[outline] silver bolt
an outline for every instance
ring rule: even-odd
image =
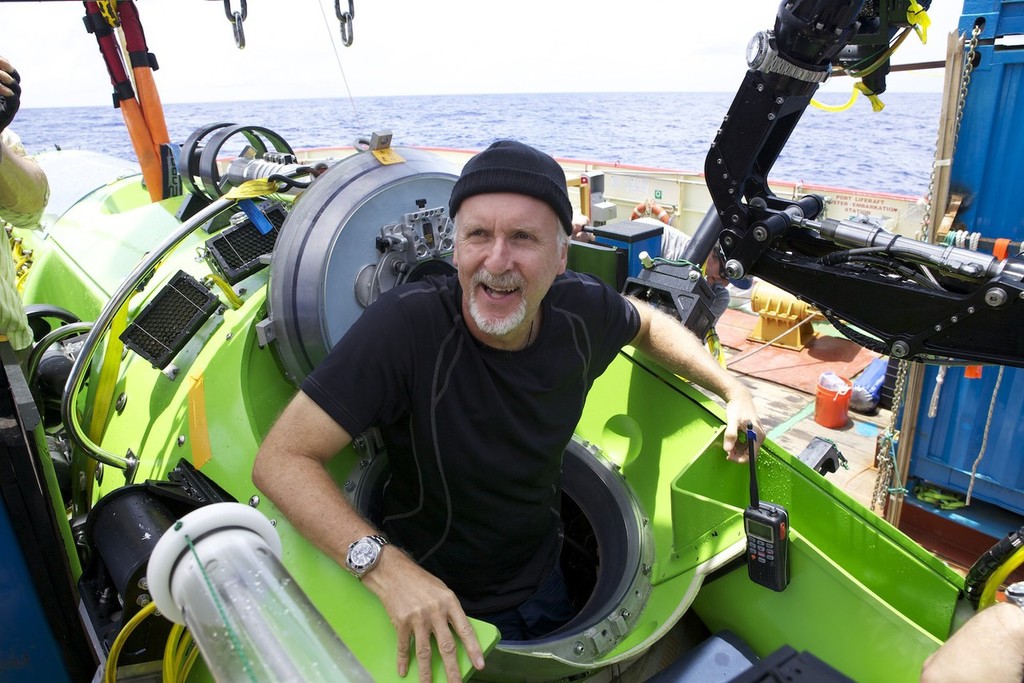
[[[116,412],[120,414],[123,410],[125,408],[127,399],[126,395],[123,391],[118,397],[116,401],[115,408]]]
[[[248,505],[254,508],[260,504],[260,499],[258,495],[254,495],[249,498]]]
[[[908,344],[901,340],[893,343],[891,351],[891,356],[898,358],[903,358],[907,356],[910,350]]]
[[[583,655],[585,651],[585,647],[582,641],[575,641],[573,645],[573,650],[576,655]]]
[[[620,616],[624,619],[629,619],[630,615],[630,612],[626,609],[622,609],[620,612]]]
[[[778,97],[774,100],[777,105],[781,105],[784,103],[784,99],[782,97]]]
[[[998,287],[994,287],[985,292],[984,299],[986,304],[992,307],[997,307],[1006,303],[1008,297],[1006,291]]]
[[[770,121],[774,121],[776,117],[777,116],[773,113],[769,113],[766,118]]]
[[[757,226],[753,229],[752,233],[756,241],[763,242],[767,240],[769,236],[768,231],[762,226]]]
[[[233,333],[229,332],[228,332],[225,337],[226,340],[231,340],[233,336]]]
[[[180,435],[177,439],[177,445],[180,447],[184,445],[186,440],[184,435]]]
[[[150,596],[145,593],[141,593],[136,600],[136,603],[141,607],[145,607],[151,600]]]
[[[138,586],[141,590],[146,591],[148,590],[148,581],[146,576],[142,576],[137,583]]]

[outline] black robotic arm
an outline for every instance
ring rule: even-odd
[[[748,70],[707,156],[704,173],[714,203],[682,257],[692,263],[702,263],[717,243],[724,252],[729,278],[754,274],[814,304],[836,326],[855,341],[882,354],[914,360],[945,359],[1024,366],[1024,261],[1018,256],[1004,262],[978,252],[922,242],[896,235],[871,224],[817,218],[824,207],[823,199],[813,195],[794,200],[777,198],[768,187],[767,176],[819,85],[828,77],[831,67],[851,58],[851,41],[861,51],[887,45],[897,22],[905,21],[907,1],[867,3],[862,0],[783,0],[773,30],[756,34],[748,50]],[[691,267],[665,264],[643,272],[626,284],[626,292],[672,308],[699,335],[711,324],[705,312],[708,289]],[[889,15],[879,16],[881,6]]]

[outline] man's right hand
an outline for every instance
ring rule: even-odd
[[[461,640],[474,667],[478,670],[484,669],[483,654],[474,630],[454,593],[440,580],[420,567],[401,551],[393,546],[385,546],[379,564],[363,577],[363,582],[382,602],[397,632],[397,662],[398,674],[403,677],[408,673],[411,657],[410,642],[414,643],[420,681],[431,682],[432,635],[437,644],[449,683],[455,683],[462,680],[458,664],[455,635]]]

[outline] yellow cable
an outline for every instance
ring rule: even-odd
[[[1019,566],[1024,562],[1024,545],[1015,551],[1010,557],[999,566],[987,580],[981,595],[979,599],[978,610],[979,611],[991,605],[995,602],[995,594],[1006,578]]]
[[[187,629],[183,634],[177,645],[173,660],[173,669],[175,673],[175,681],[180,678],[183,672],[186,659],[186,655],[189,651],[190,647],[195,647],[190,633]]]
[[[199,653],[199,649],[194,644],[181,670],[177,683],[185,683],[193,665]]]
[[[177,671],[174,670],[174,657],[185,626],[176,623],[171,629],[167,640],[165,644],[162,668],[162,683],[174,683],[177,678]]]
[[[236,310],[242,306],[243,302],[236,292],[232,289],[231,285],[222,278],[214,274],[210,274],[205,277],[218,286],[224,294],[232,308]]]
[[[850,98],[844,104],[836,105],[830,105],[822,103],[814,99],[811,100],[810,104],[820,110],[833,113],[843,111],[849,109],[855,102],[859,96],[860,92],[855,86],[852,90]]]
[[[131,618],[120,631],[112,644],[105,663],[104,670],[104,683],[115,683],[116,679],[116,664],[121,650],[127,639],[137,626],[147,617],[156,611],[156,603],[151,601],[145,605],[142,609]]]

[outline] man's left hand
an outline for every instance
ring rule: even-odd
[[[20,99],[21,91],[19,74],[5,58],[0,57],[0,133],[4,130],[13,120],[20,106]]]
[[[726,430],[724,434],[723,447],[727,454],[728,459],[737,462],[747,462],[749,455],[749,446],[747,442],[748,436],[740,440],[739,435],[741,431],[746,435],[747,425],[751,425],[757,437],[754,446],[755,452],[759,445],[763,443],[766,435],[756,411],[752,398],[748,391],[731,399],[726,403]]]

